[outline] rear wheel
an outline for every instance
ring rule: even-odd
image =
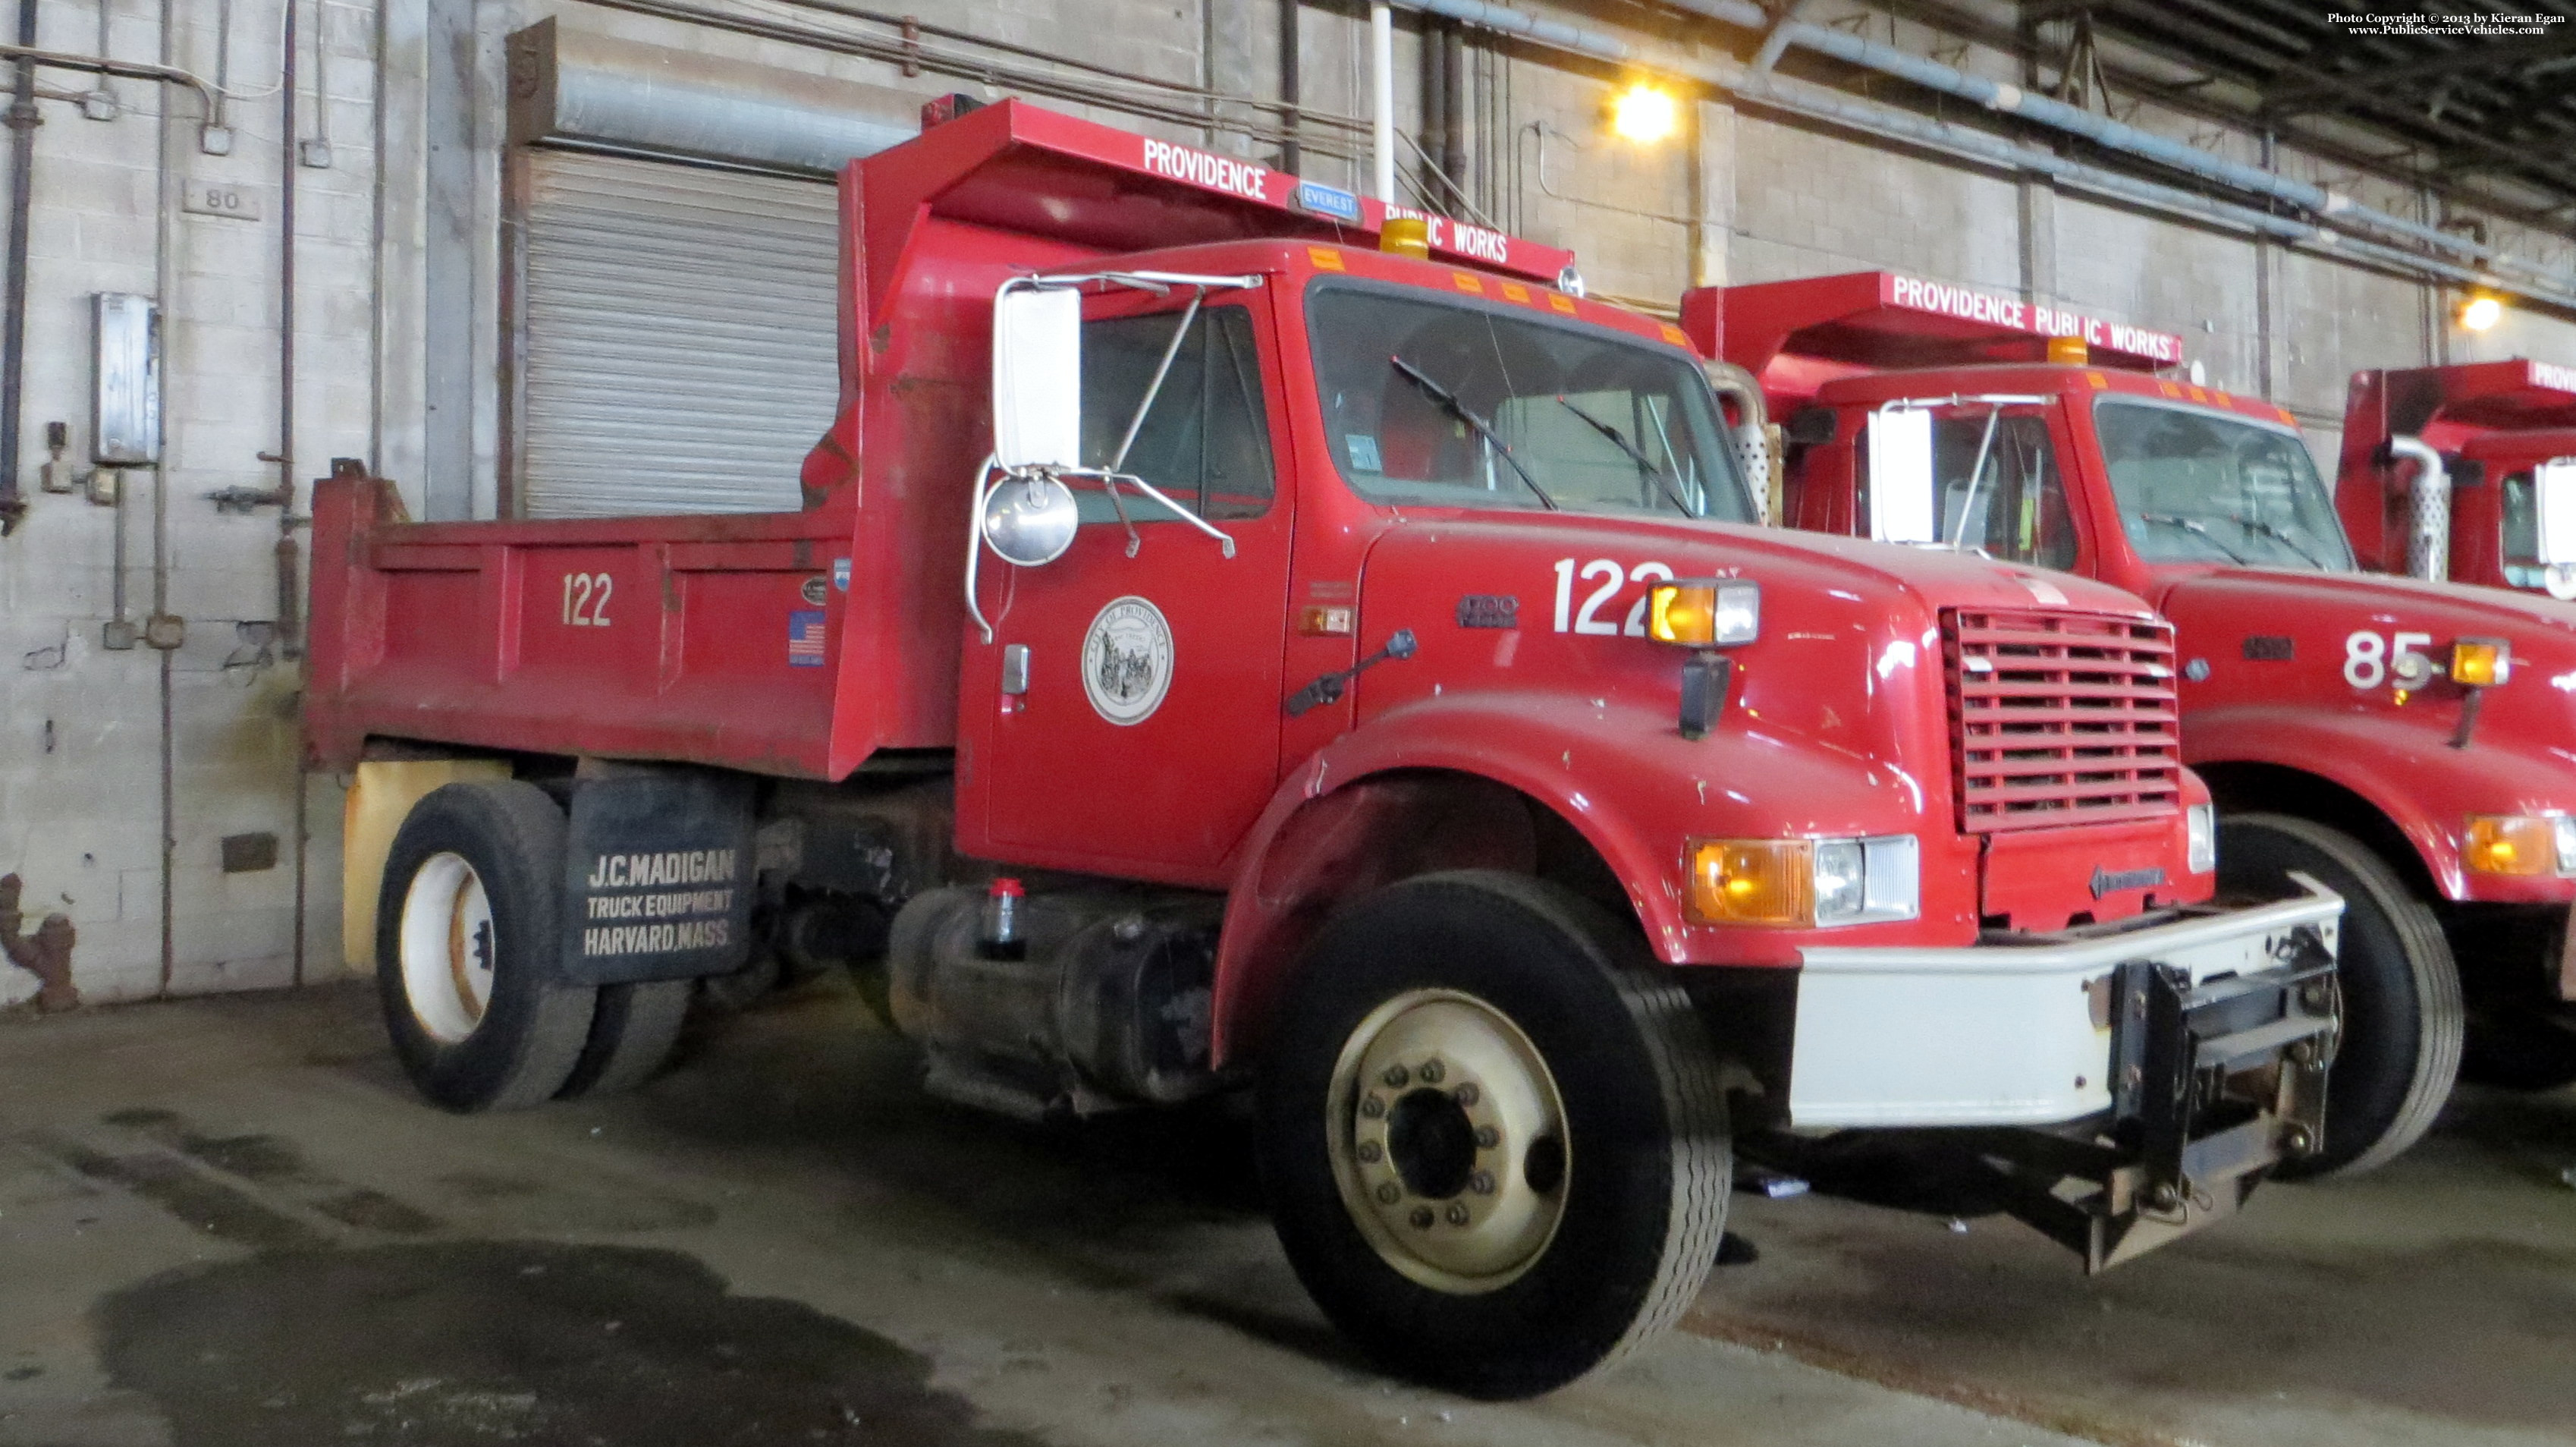
[[[1691,1300],[1718,1254],[1729,1184],[1729,1146],[1714,1054],[1686,996],[1655,976],[1635,933],[1571,893],[1516,875],[1467,871],[1408,880],[1361,901],[1322,931],[1306,960],[1265,1051],[1261,1091],[1263,1169],[1280,1238],[1300,1277],[1335,1324],[1393,1370],[1469,1395],[1504,1399],[1549,1391],[1614,1362],[1669,1324]]]
[[[693,979],[601,986],[586,1042],[577,1065],[558,1093],[563,1098],[619,1094],[641,1087],[664,1064],[678,1039],[697,983]]]
[[[390,850],[378,912],[377,955],[380,1002],[397,1055],[417,1089],[437,1104],[458,1111],[523,1108],[555,1096],[580,1060],[591,1027],[596,990],[557,981],[565,820],[544,792],[519,780],[485,780],[449,784],[424,797],[408,815]]]
[[[2314,822],[2286,815],[2246,814],[2221,820],[2220,879],[2227,888],[2277,894],[2288,889],[2287,872],[2303,871],[2344,897],[2346,908],[2340,927],[2337,971],[2342,1003],[2342,1029],[2328,1080],[2323,1148],[2314,1155],[2284,1164],[2276,1173],[2287,1178],[2356,1173],[2387,1163],[2415,1143],[2429,1128],[2451,1092],[2463,1052],[2464,1010],[2455,962],[2435,916],[2386,862],[2355,838]]]

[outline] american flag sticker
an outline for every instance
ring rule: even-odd
[[[822,610],[794,610],[789,613],[788,626],[787,660],[791,667],[821,667],[825,660],[826,612]]]

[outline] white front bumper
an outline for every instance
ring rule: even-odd
[[[2102,1009],[2111,972],[2124,962],[2148,960],[2189,970],[2194,985],[2218,976],[2269,971],[2296,957],[2295,931],[2312,926],[2333,951],[2344,901],[2303,876],[2301,898],[2133,930],[2030,946],[1991,945],[1952,949],[1816,948],[1802,952],[1788,1110],[1792,1128],[2047,1125],[2080,1119],[2111,1109],[2112,1031]]]

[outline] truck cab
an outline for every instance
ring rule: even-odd
[[[2490,1074],[2542,1083],[2576,1078],[2566,917],[2576,886],[2576,786],[2552,679],[2576,666],[2575,611],[2549,599],[2362,571],[2386,533],[2347,532],[2288,412],[2185,379],[2179,338],[1892,274],[1869,273],[1692,293],[1683,317],[1704,352],[1753,372],[1783,427],[1782,509],[1790,525],[2078,573],[2140,594],[2175,623],[2183,758],[2208,778],[2221,808],[2220,878],[2232,887],[2267,888],[2295,869],[2326,881],[2349,899],[2340,974],[2348,1011],[2325,1150],[2291,1170],[2360,1170],[2392,1158],[2431,1124],[2469,1047]],[[2377,494],[2355,491],[2350,459],[2373,446],[2348,431],[2343,520],[2382,514]]]
[[[2365,568],[2500,587],[2576,602],[2576,369],[2523,359],[2362,372],[2352,377],[2335,499]]]
[[[316,493],[312,761],[356,775],[352,819],[400,819],[379,847],[353,829],[348,885],[397,1049],[424,1094],[468,1111],[640,1080],[675,997],[766,958],[850,966],[921,1055],[933,1094],[1032,1120],[1174,1104],[1249,1084],[1268,1196],[1290,1262],[1333,1320],[1390,1367],[1478,1396],[1547,1391],[1619,1358],[1683,1311],[1716,1255],[1737,1132],[1939,1126],[1995,1173],[2018,1213],[2102,1269],[2230,1216],[2275,1166],[2317,1148],[2340,1006],[2331,979],[2341,899],[2309,881],[2243,906],[2215,906],[2210,799],[2179,755],[2171,630],[2133,595],[2061,572],[1766,527],[1740,462],[1750,418],[1729,423],[1682,329],[1587,297],[1568,253],[1441,218],[1410,216],[1244,162],[1011,103],[936,113],[920,137],[844,174],[843,396],[792,514],[409,523],[387,484],[352,467]]]

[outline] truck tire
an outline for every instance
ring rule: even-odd
[[[2465,1013],[2456,965],[2437,920],[2393,869],[2360,841],[2332,828],[2292,816],[2257,813],[2222,818],[2218,867],[2223,888],[2277,894],[2287,889],[2287,871],[2304,871],[2344,897],[2346,907],[2339,933],[2338,970],[2343,1019],[2337,1054],[2329,1072],[2323,1149],[2276,1169],[2285,1180],[2358,1173],[2381,1166],[2413,1145],[2428,1129],[2450,1094],[2461,1062]]]
[[[622,1094],[640,1087],[661,1068],[678,1040],[697,982],[691,979],[601,986],[581,1056],[557,1095],[564,1099]]]
[[[393,1045],[413,1084],[435,1104],[459,1112],[526,1108],[555,1097],[581,1060],[593,1018],[596,988],[563,984],[557,979],[566,825],[562,811],[536,786],[515,779],[450,783],[425,796],[408,815],[390,850],[379,906],[377,944],[379,995]]]
[[[1369,895],[1324,927],[1303,961],[1260,1060],[1261,1160],[1275,1225],[1293,1268],[1335,1325],[1393,1371],[1469,1396],[1503,1400],[1547,1392],[1614,1363],[1672,1322],[1694,1297],[1720,1250],[1730,1179],[1730,1144],[1715,1054],[1688,998],[1654,970],[1636,933],[1569,891],[1517,875],[1468,870],[1418,877]]]

